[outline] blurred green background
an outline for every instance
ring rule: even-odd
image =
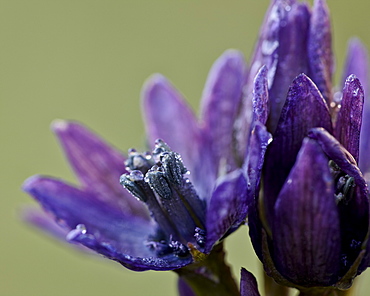
[[[50,123],[54,118],[73,119],[82,122],[124,151],[131,147],[144,148],[144,130],[140,114],[140,90],[143,82],[152,73],[159,72],[167,76],[186,97],[191,106],[197,110],[203,86],[209,69],[217,57],[228,48],[238,48],[249,58],[269,0],[222,1],[218,0],[160,1],[98,1],[94,0],[70,1],[0,0],[0,100],[1,157],[0,250],[0,295],[106,295],[176,295],[176,276],[170,272],[151,272],[137,273],[129,271],[114,262],[81,254],[22,223],[18,215],[22,205],[34,202],[19,189],[23,180],[36,173],[58,176],[76,182],[49,128]],[[357,34],[368,47],[370,43],[368,12],[370,7],[368,0],[346,1],[329,0],[334,28],[334,45],[338,70],[336,76],[338,82],[344,58],[347,39]],[[259,275],[257,259],[250,247],[246,226],[228,239],[229,260],[233,265],[237,277],[242,266]],[[360,278],[363,285],[356,295],[367,295],[365,291],[370,288],[370,271]]]

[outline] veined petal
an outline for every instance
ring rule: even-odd
[[[268,82],[267,78],[268,70],[266,66],[263,66],[258,72],[254,80],[253,97],[253,106],[254,120],[260,122],[265,125],[267,121],[270,110],[269,101],[268,86]]]
[[[192,259],[190,256],[186,257],[179,257],[173,254],[164,255],[159,257],[152,253],[147,255],[146,257],[137,257],[125,254],[121,250],[121,246],[104,242],[92,235],[80,233],[75,235],[73,239],[74,242],[78,242],[100,254],[107,258],[118,262],[127,268],[135,271],[158,270],[163,270],[161,271],[178,269],[192,263]],[[146,245],[145,248],[149,248]]]
[[[22,211],[22,217],[25,222],[35,227],[54,238],[67,243],[66,238],[70,231],[66,228],[61,226],[54,220],[53,216],[39,209],[28,207]],[[89,249],[82,245],[78,244],[79,245],[73,245],[74,248],[80,251],[90,254],[95,254]],[[68,245],[72,246],[71,244]]]
[[[206,153],[200,154],[203,152],[201,148],[205,146],[208,150],[208,139],[202,139],[200,130],[196,119],[191,109],[188,107],[180,93],[174,88],[166,78],[159,74],[154,75],[144,84],[142,92],[142,99],[144,118],[148,139],[150,143],[154,143],[156,139],[163,139],[172,149],[180,154],[186,167],[191,173],[190,178],[198,193],[202,199],[208,197],[216,177],[216,172],[212,163],[210,155]],[[210,181],[205,180],[206,176]]]
[[[301,73],[293,82],[289,90],[288,94],[273,141],[267,150],[264,170],[265,176],[264,188],[265,192],[265,196],[264,201],[267,218],[270,224],[273,224],[273,208],[278,194],[295,162],[297,154],[302,144],[302,140],[307,136],[309,130],[314,127],[322,127],[331,132],[332,128],[331,119],[328,108],[325,101],[317,88],[311,80],[305,75]]]
[[[74,229],[77,225],[82,224],[87,228],[89,233],[96,235],[97,234],[107,241],[112,241],[118,243],[137,245],[137,241],[143,241],[142,236],[147,236],[154,230],[154,224],[135,215],[128,215],[116,208],[93,197],[91,193],[83,191],[66,184],[59,180],[39,176],[35,176],[26,180],[23,186],[23,190],[32,195],[43,207],[47,212],[53,215],[58,224],[70,230]],[[134,246],[128,248],[133,250]]]
[[[370,107],[369,70],[369,66],[368,53],[365,47],[358,38],[354,38],[350,40],[348,45],[347,56],[346,62],[343,74],[343,84],[345,83],[345,79],[350,75],[353,74],[357,76],[363,87],[365,97],[364,102],[363,110],[362,123],[360,137],[360,153],[359,166],[366,176],[370,171],[370,158],[366,156],[370,146]],[[370,178],[366,178],[369,184]]]
[[[235,169],[236,165],[232,147],[233,141],[233,129],[235,120],[242,95],[243,84],[246,70],[244,58],[241,52],[234,50],[228,50],[215,62],[210,72],[203,92],[201,110],[201,124],[204,132],[209,139],[212,156],[212,161],[216,166],[217,171],[220,166],[226,166],[225,174]]]
[[[165,77],[159,74],[155,74],[147,80],[143,87],[142,94],[142,100],[145,124],[149,143],[154,143],[156,139],[162,139],[175,151],[181,154],[187,168],[191,170],[197,158],[198,154],[199,139],[200,135],[196,119],[192,111],[185,102],[182,96]]]
[[[227,233],[233,232],[245,219],[247,214],[248,206],[246,202],[247,192],[247,183],[240,169],[220,178],[211,198],[206,217],[206,225],[207,235],[206,246],[205,248],[207,253],[211,250],[213,245]]]
[[[266,129],[262,124],[257,122],[251,134],[249,148],[244,162],[243,169],[244,176],[246,177],[248,184],[247,200],[248,208],[248,223],[250,236],[255,250],[260,259],[262,259],[261,232],[261,224],[259,214],[258,202],[260,183],[261,173],[264,162],[265,151],[272,140],[271,134],[268,133]]]
[[[111,205],[128,212],[143,216],[147,216],[147,212],[141,203],[131,197],[129,193],[120,186],[119,181],[120,175],[126,172],[124,168],[124,156],[117,150],[110,146],[100,138],[82,125],[75,122],[70,122],[57,120],[52,123],[52,128],[59,140],[62,146],[66,156],[71,166],[75,172],[84,190],[93,192],[92,196]]]
[[[148,245],[148,241],[152,235],[156,233],[156,224],[145,220],[137,216],[129,216],[116,208],[91,197],[91,193],[85,192],[54,179],[35,176],[27,180],[23,186],[23,189],[30,194],[42,205],[45,210],[53,215],[58,224],[70,230],[67,239],[72,242],[77,242],[111,259],[119,262],[128,268],[135,270],[145,270],[149,269],[160,270],[168,270],[175,269],[190,263],[192,259],[190,256],[183,258],[178,257],[172,254],[162,256],[158,256]]]
[[[367,185],[363,177],[361,172],[357,166],[356,162],[352,155],[326,130],[323,128],[312,128],[308,133],[309,137],[316,140],[321,146],[323,150],[328,156],[331,159],[339,166],[339,168],[347,174],[353,177],[360,187],[363,191],[367,189]]]
[[[342,85],[344,85],[347,77],[353,74],[360,80],[367,95],[369,84],[369,66],[368,55],[367,50],[360,40],[356,38],[352,38],[348,43],[347,54],[343,73],[342,78]]]
[[[328,286],[335,283],[339,269],[340,249],[340,222],[334,196],[334,183],[328,165],[328,160],[317,143],[313,140],[305,139],[294,166],[280,193],[275,205],[275,218],[273,226],[274,254],[274,261],[280,273],[295,283],[306,286]]]
[[[256,279],[253,275],[253,274],[246,270],[247,269],[242,268],[241,271],[240,290],[240,295],[243,296],[260,296]]]
[[[260,38],[256,47],[252,60],[246,88],[246,93],[251,93],[254,78],[261,66],[266,65],[268,69],[268,78],[269,94],[271,109],[268,125],[269,131],[274,131],[280,116],[280,113],[285,101],[287,91],[292,80],[298,75],[303,72],[307,73],[307,41],[310,13],[307,4],[290,1],[277,0],[272,1],[260,33]]]
[[[22,211],[21,216],[24,221],[29,224],[36,227],[55,238],[65,241],[66,235],[68,234],[69,230],[62,227],[57,223],[54,220],[52,216],[39,209],[34,208],[26,208]]]
[[[347,79],[344,86],[341,107],[338,113],[334,132],[335,136],[339,141],[349,152],[358,163],[359,157],[360,133],[361,128],[364,99],[364,92],[361,83],[354,75],[350,75]]]
[[[320,128],[314,128],[309,133],[309,137],[315,139],[320,145],[322,149],[329,158],[334,161],[343,172],[353,178],[355,183],[355,191],[351,199],[338,205],[340,216],[341,224],[342,250],[343,264],[345,268],[342,273],[346,272],[356,259],[361,249],[365,248],[369,235],[369,194],[367,185],[353,157],[337,140],[326,131]],[[365,269],[364,265],[368,264],[370,259],[368,253],[363,260],[367,262],[360,267],[359,272]]]
[[[311,19],[308,40],[309,77],[314,81],[329,106],[332,99],[332,87],[333,57],[331,39],[331,28],[328,8],[325,0],[315,0]]]

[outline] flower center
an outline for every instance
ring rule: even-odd
[[[356,193],[356,186],[354,178],[344,173],[336,163],[332,159],[329,162],[329,167],[335,183],[335,198],[339,213],[341,226],[342,247],[341,262],[341,274],[345,274],[356,259],[361,249],[362,241],[363,243],[362,232],[358,233],[354,229],[359,228],[352,224],[354,220],[352,216],[352,207],[351,203]]]
[[[332,175],[335,181],[335,194],[336,202],[337,204],[342,203],[345,205],[349,203],[352,198],[355,191],[355,187],[356,185],[354,181],[354,178],[349,176],[349,175],[344,173],[334,161],[330,160],[329,163],[329,167]]]
[[[183,163],[180,155],[170,149],[168,145],[161,140],[155,141],[155,147],[152,153],[139,153],[132,149],[129,152],[129,157],[125,163],[128,174],[121,175],[120,184],[138,199],[146,204],[152,216],[158,224],[159,228],[156,234],[148,238],[148,247],[152,249],[160,256],[172,253],[179,256],[189,256],[189,251],[187,245],[188,243],[195,244],[202,249],[205,242],[205,207],[204,203],[198,196],[194,188],[189,179],[184,176],[188,172]]]

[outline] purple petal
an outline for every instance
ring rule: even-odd
[[[186,104],[182,96],[170,83],[166,78],[159,74],[155,74],[143,85],[142,96],[144,119],[149,143],[153,143],[159,138],[163,140],[175,151],[181,154],[185,164],[190,171],[198,156],[198,150],[200,139],[200,134],[196,119],[191,109]]]
[[[244,160],[243,169],[244,174],[248,181],[250,190],[253,196],[258,195],[259,187],[259,183],[261,175],[261,171],[263,166],[265,153],[268,145],[272,142],[272,137],[270,133],[268,133],[265,126],[258,122],[257,122],[253,130],[252,130],[248,149],[246,157]]]
[[[242,268],[241,271],[240,291],[240,295],[243,296],[260,296],[256,279],[253,275],[253,274],[246,270],[247,269]]]
[[[107,258],[118,262],[127,268],[135,271],[158,270],[174,270],[183,267],[192,263],[192,259],[190,256],[182,258],[173,254],[164,255],[160,257],[156,257],[154,253],[148,254],[144,257],[145,256],[136,257],[126,254],[126,252],[122,252],[121,247],[110,243],[103,242],[98,238],[90,234],[85,234],[81,233],[74,236],[73,241],[78,242],[100,254]],[[143,249],[143,245],[141,248]]]
[[[39,209],[31,208],[25,208],[21,214],[22,218],[26,223],[36,227],[42,230],[46,233],[60,240],[64,241],[69,231],[69,230],[62,227],[57,223],[54,220],[52,216],[44,212]]]
[[[333,137],[323,129],[318,128],[310,131],[309,136],[317,141],[321,146],[326,155],[335,162],[344,173],[354,178],[356,186],[355,188],[355,192],[350,200],[343,204],[339,204],[339,210],[342,228],[341,227],[342,245],[342,249],[346,256],[349,265],[352,264],[357,257],[361,247],[363,247],[364,241],[369,235],[369,194],[367,186],[361,172],[358,168],[354,159],[350,153]],[[368,263],[370,259],[368,254],[364,260]],[[360,268],[360,272],[365,269],[363,265]],[[353,247],[355,245],[358,247]]]
[[[195,117],[192,111],[186,104],[183,98],[163,75],[156,74],[149,79],[145,84],[142,91],[142,99],[144,118],[149,142],[153,144],[158,137],[163,140],[175,151],[180,154],[186,167],[191,173],[190,178],[198,193],[203,199],[208,197],[216,177],[216,171],[212,163],[210,154],[204,152],[201,148],[208,147],[207,139],[202,139],[199,127]]]
[[[269,113],[269,101],[268,86],[268,82],[267,78],[268,70],[266,66],[263,66],[258,72],[254,80],[253,99],[253,111],[255,118],[255,120],[261,122],[262,124],[266,124]]]
[[[261,247],[261,225],[259,217],[258,201],[261,173],[264,161],[265,152],[272,139],[271,135],[267,131],[265,127],[257,122],[255,127],[251,134],[249,148],[243,167],[243,171],[248,183],[247,201],[248,209],[248,221],[249,231],[254,248],[258,256],[262,259]]]
[[[357,166],[357,164],[355,160],[351,154],[332,136],[323,128],[315,128],[310,130],[308,134],[309,137],[316,140],[321,146],[323,150],[328,156],[331,159],[347,174],[354,177],[356,183],[360,186],[361,190],[365,191],[367,189],[367,185],[363,177],[361,172]]]
[[[310,14],[307,5],[291,1],[277,0],[273,1],[266,15],[265,20],[260,33],[260,37],[251,62],[251,66],[246,89],[247,93],[251,92],[254,78],[261,66],[266,65],[268,69],[268,74],[269,96],[271,107],[270,117],[268,125],[270,131],[274,131],[278,122],[280,114],[289,86],[294,78],[301,73],[307,72],[307,40]]]
[[[346,62],[345,69],[343,73],[343,85],[345,80],[349,75],[353,74],[357,76],[363,87],[365,95],[363,115],[362,118],[362,124],[360,138],[360,163],[359,163],[361,170],[365,173],[370,172],[370,157],[365,157],[370,147],[370,110],[369,67],[368,55],[367,50],[363,44],[357,39],[353,39],[349,42]]]
[[[295,162],[296,156],[301,146],[303,138],[306,137],[309,130],[314,127],[322,127],[331,132],[332,128],[331,119],[327,105],[317,88],[309,78],[302,74],[294,80],[289,91],[273,141],[267,151],[264,172],[265,170],[265,202],[267,218],[269,222],[273,222],[273,209],[276,198],[292,167]]]
[[[333,180],[328,165],[328,160],[317,143],[313,140],[305,139],[294,166],[276,201],[275,210],[275,218],[273,226],[273,234],[275,251],[274,256],[276,265],[281,274],[293,282],[305,286],[328,286],[336,282],[340,259],[340,226],[338,213],[335,201]]]
[[[333,62],[333,57],[331,41],[331,28],[328,8],[325,0],[315,0],[311,19],[308,40],[309,75],[318,87],[322,94],[328,104],[332,101],[332,84]]]
[[[178,282],[178,288],[179,296],[196,296],[196,295],[191,288],[186,282],[186,281],[179,277]]]
[[[228,232],[230,233],[236,229],[246,218],[248,206],[246,202],[247,190],[247,184],[245,179],[241,170],[237,170],[220,178],[217,186],[211,198],[208,210],[207,211],[206,220],[207,240],[205,248],[207,253],[211,250],[213,245],[219,240]]]
[[[130,216],[118,209],[100,201],[89,192],[85,192],[65,184],[57,180],[42,177],[34,176],[25,181],[23,189],[30,194],[43,206],[44,210],[53,215],[58,224],[70,230],[67,239],[71,242],[79,243],[111,259],[119,262],[128,268],[135,270],[146,270],[150,269],[159,270],[168,270],[175,269],[190,263],[192,259],[188,257],[184,258],[180,258],[172,254],[159,258],[154,251],[147,246],[148,238],[155,233],[156,227],[155,223],[146,221],[142,218],[135,216]]]
[[[230,172],[236,168],[233,147],[233,129],[235,120],[242,95],[243,84],[246,70],[243,54],[234,50],[228,50],[215,62],[209,74],[202,97],[201,114],[201,124],[204,132],[209,139],[211,152],[213,156],[213,162],[216,166],[216,171],[222,165],[227,165],[226,172]]]
[[[94,197],[100,200],[125,211],[143,216],[148,215],[143,205],[133,198],[119,183],[119,179],[121,174],[125,173],[124,157],[120,152],[110,146],[96,135],[78,123],[59,120],[53,122],[52,127],[60,142],[68,159],[80,182],[84,190],[92,192]]]
[[[358,77],[358,78],[362,83],[364,87],[365,92],[367,93],[369,84],[369,72],[368,55],[366,47],[362,44],[360,40],[356,38],[352,38],[348,44],[347,55],[344,68],[342,80],[342,85],[344,85],[347,77],[353,74]]]
[[[338,113],[334,134],[339,141],[352,155],[357,163],[359,158],[360,131],[362,122],[362,115],[364,100],[364,93],[360,82],[354,75],[350,75],[346,80],[343,91],[343,97],[341,103],[341,107]]]

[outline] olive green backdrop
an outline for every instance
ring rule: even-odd
[[[170,272],[152,272],[136,273],[127,270],[116,263],[78,253],[65,244],[57,242],[21,222],[19,212],[23,204],[33,204],[32,200],[20,190],[21,183],[29,176],[38,173],[62,177],[70,181],[76,182],[49,128],[50,123],[54,118],[74,119],[84,123],[123,151],[131,147],[144,148],[144,131],[140,114],[140,90],[143,82],[151,73],[160,72],[167,76],[185,95],[192,107],[197,108],[207,73],[213,62],[225,49],[234,48],[242,50],[248,59],[250,55],[269,0],[223,1],[219,0],[187,1],[98,1],[92,0],[34,1],[0,0],[0,127],[1,131],[0,176],[0,295],[42,295],[94,295],[99,296],[122,295],[176,295],[176,276]],[[334,27],[334,41],[338,72],[335,76],[338,80],[348,38],[356,34],[370,47],[368,0],[348,1],[329,0]],[[236,275],[242,265],[259,275],[257,260],[250,246],[246,226],[228,239],[229,261],[233,264]],[[365,283],[370,277],[369,271],[362,279],[364,285],[358,295],[365,295],[370,285]]]

